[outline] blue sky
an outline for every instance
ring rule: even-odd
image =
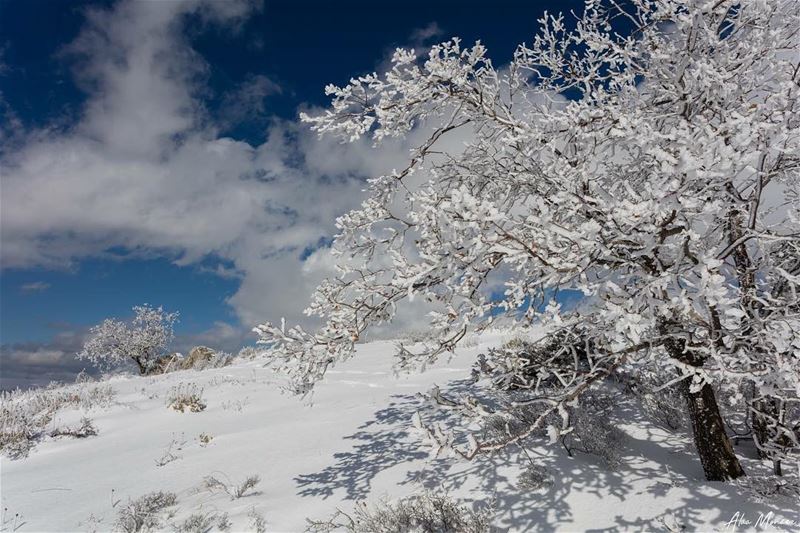
[[[336,2],[167,1],[163,2],[35,0],[26,2],[2,0],[0,4],[0,143],[2,278],[0,285],[0,337],[3,386],[34,383],[67,376],[81,366],[71,359],[87,328],[108,316],[127,317],[132,306],[145,302],[181,312],[177,349],[204,342],[231,350],[253,340],[247,333],[256,322],[280,319],[299,320],[313,286],[332,269],[327,253],[335,217],[358,204],[364,178],[402,164],[409,146],[398,142],[374,151],[367,142],[346,146],[318,139],[296,120],[299,110],[325,106],[324,85],[383,68],[394,47],[422,48],[455,35],[470,43],[480,38],[497,65],[507,62],[517,44],[531,39],[542,11],[580,9],[581,2],[466,1]]]

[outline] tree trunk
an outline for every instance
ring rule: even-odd
[[[791,441],[781,431],[784,427],[785,421],[783,411],[777,399],[773,397],[766,397],[753,402],[752,416],[753,420],[753,433],[757,446],[759,459],[772,459],[774,475],[782,476],[781,460],[776,458],[775,447],[780,446],[790,447]],[[766,444],[770,446],[771,453],[763,448]]]
[[[142,359],[134,357],[132,359],[136,364],[140,373],[140,375],[144,375],[143,376],[147,374],[147,368],[144,364]]]
[[[759,459],[766,459],[768,456],[762,446],[769,440],[769,434],[767,426],[768,420],[760,413],[767,413],[777,415],[777,413],[772,413],[771,403],[766,400],[756,400],[753,402],[752,417],[752,423],[753,435],[757,445],[757,451]]]
[[[746,475],[734,452],[733,447],[725,431],[722,419],[713,389],[709,384],[705,384],[700,391],[694,393],[690,391],[690,386],[688,381],[684,379],[683,384],[692,426],[695,445],[702,464],[706,479],[710,481],[724,481],[737,478]]]

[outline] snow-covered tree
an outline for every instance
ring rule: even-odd
[[[130,323],[114,319],[106,319],[100,324],[91,328],[89,334],[81,352],[77,354],[77,358],[88,360],[98,367],[105,368],[115,366],[130,360],[136,364],[141,374],[146,374],[152,369],[173,338],[173,327],[178,318],[178,312],[168,313],[161,307],[155,308],[146,304],[132,308],[135,316]]]
[[[351,141],[368,135],[376,142],[430,130],[428,138],[411,152],[406,168],[369,180],[369,197],[360,208],[340,217],[334,249],[340,256],[340,276],[321,283],[307,312],[326,321],[317,333],[268,323],[255,328],[301,394],[309,391],[331,365],[349,358],[365,330],[393,319],[398,302],[415,298],[432,302],[430,344],[398,347],[398,367],[421,366],[454,349],[469,331],[484,329],[501,310],[516,324],[542,323],[549,339],[563,339],[556,354],[535,359],[541,374],[556,379],[529,381],[526,398],[499,407],[487,405],[477,397],[446,398],[436,390],[433,399],[470,419],[503,416],[520,407],[538,405],[540,414],[525,424],[509,424],[506,434],[486,439],[475,433],[460,439],[438,428],[425,428],[431,444],[468,458],[518,443],[561,414],[563,421],[548,428],[553,441],[570,430],[568,411],[588,389],[618,370],[669,364],[684,387],[697,450],[708,480],[730,479],[745,474],[725,433],[713,387],[734,388],[744,382],[754,386],[759,415],[771,428],[771,446],[788,457],[797,450],[797,435],[784,415],[800,394],[800,53],[800,4],[794,0],[589,0],[572,30],[562,16],[545,15],[534,41],[519,46],[507,66],[497,69],[480,43],[466,49],[457,38],[433,47],[424,59],[411,50],[396,50],[391,71],[351,79],[347,87],[327,86],[332,108],[316,116],[303,116],[316,131]],[[565,310],[554,295],[565,288],[584,292],[582,304]]]

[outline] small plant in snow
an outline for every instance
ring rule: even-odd
[[[50,434],[51,437],[66,436],[76,438],[85,438],[91,436],[96,436],[98,432],[91,419],[83,416],[79,426],[69,427],[60,427],[53,430]]]
[[[233,410],[237,412],[242,412],[243,408],[249,403],[249,397],[245,397],[244,399],[229,400],[223,401],[221,405],[224,410]]]
[[[215,528],[221,531],[228,531],[231,526],[227,513],[194,513],[188,517],[182,522],[174,527],[175,533],[209,533]]]
[[[134,533],[152,531],[161,528],[164,523],[164,510],[177,504],[177,497],[174,493],[159,491],[147,494],[135,500],[130,501],[119,510],[115,525],[115,530],[125,533]]]
[[[76,375],[75,382],[77,384],[81,384],[90,383],[95,381],[94,377],[89,374],[83,369]]]
[[[182,457],[175,452],[181,451],[186,443],[186,441],[181,439],[173,438],[160,458],[156,459],[156,466],[163,466],[181,458]]]
[[[167,395],[167,406],[177,411],[183,412],[188,409],[191,412],[201,412],[207,407],[202,398],[203,388],[193,383],[182,383],[171,388]]]
[[[26,523],[20,513],[11,514],[8,508],[4,506],[2,510],[2,516],[0,519],[0,531],[5,532],[7,531],[14,532],[20,529]]]
[[[427,533],[489,533],[497,530],[491,526],[492,509],[486,508],[476,511],[459,504],[445,495],[439,495],[429,492],[402,499],[394,503],[386,502],[370,505],[366,502],[358,502],[351,514],[338,510],[329,520],[319,521],[307,519],[308,525],[306,531],[312,533],[329,533],[343,530],[349,533],[404,533],[408,532]]]
[[[209,445],[213,439],[213,435],[206,433],[201,433],[198,437],[197,439],[201,447],[205,447]]]
[[[88,533],[98,533],[103,522],[103,518],[99,518],[92,512],[87,519],[76,524],[84,531]]]
[[[230,521],[229,516],[227,512],[217,515],[216,525],[219,530],[225,532],[229,531],[231,529],[232,525]]]
[[[240,483],[232,482],[223,474],[226,479],[225,483],[213,475],[204,477],[203,488],[215,493],[222,492],[230,496],[231,500],[238,499],[247,496],[257,494],[254,490],[256,486],[260,483],[260,476],[256,475],[248,476],[245,480]]]
[[[251,346],[247,346],[238,351],[237,357],[251,360],[257,358],[264,357],[266,350],[262,348]]]
[[[250,520],[250,529],[256,533],[266,533],[266,521],[263,515],[260,513],[254,507],[250,509],[247,516]]]
[[[166,347],[173,339],[173,327],[178,318],[178,313],[167,313],[160,307],[154,308],[146,304],[132,308],[136,316],[128,323],[115,319],[108,319],[90,329],[89,336],[81,352],[77,354],[77,358],[88,360],[99,368],[110,368],[131,360],[136,365],[142,375],[149,373],[157,367],[158,360],[163,356]]]
[[[520,473],[517,482],[518,489],[528,491],[551,487],[553,485],[554,481],[552,474],[544,467],[540,465],[531,464]]]
[[[8,412],[0,410],[0,449],[4,455],[12,459],[27,457],[33,447],[42,434],[43,427],[50,419],[32,419],[31,423],[27,422],[18,415],[14,416],[9,416]]]

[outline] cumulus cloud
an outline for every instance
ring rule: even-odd
[[[26,388],[37,385],[41,386],[53,381],[70,381],[86,366],[86,362],[77,360],[74,355],[80,350],[85,332],[77,329],[66,329],[56,333],[50,341],[45,343],[31,342],[0,346],[0,390],[9,390],[17,387]]]
[[[217,2],[210,0],[143,2],[124,0],[109,8],[89,9],[82,32],[62,52],[88,96],[77,123],[68,128],[50,128],[28,131],[14,149],[2,154],[3,181],[2,210],[2,266],[62,268],[88,257],[102,257],[121,247],[136,255],[163,255],[182,265],[198,263],[208,257],[222,258],[227,266],[219,273],[241,279],[239,290],[228,299],[245,329],[266,320],[308,323],[302,312],[315,285],[332,270],[319,239],[333,235],[335,217],[358,205],[363,196],[363,178],[402,166],[414,141],[390,143],[376,150],[368,141],[345,145],[330,139],[320,140],[304,126],[292,121],[270,120],[264,144],[256,145],[218,135],[228,125],[215,122],[203,103],[209,66],[190,46],[184,26],[189,19],[235,31],[255,5],[249,2]],[[265,76],[253,75],[226,97],[233,115],[245,109],[269,113],[265,98],[281,89]],[[428,38],[436,28],[427,28],[417,38]]]
[[[244,330],[236,325],[231,324],[221,321],[217,321],[211,327],[204,331],[198,333],[181,335],[177,336],[171,347],[171,351],[186,354],[193,348],[197,346],[207,346],[215,350],[236,354],[243,346],[255,343],[255,336],[252,332]]]

